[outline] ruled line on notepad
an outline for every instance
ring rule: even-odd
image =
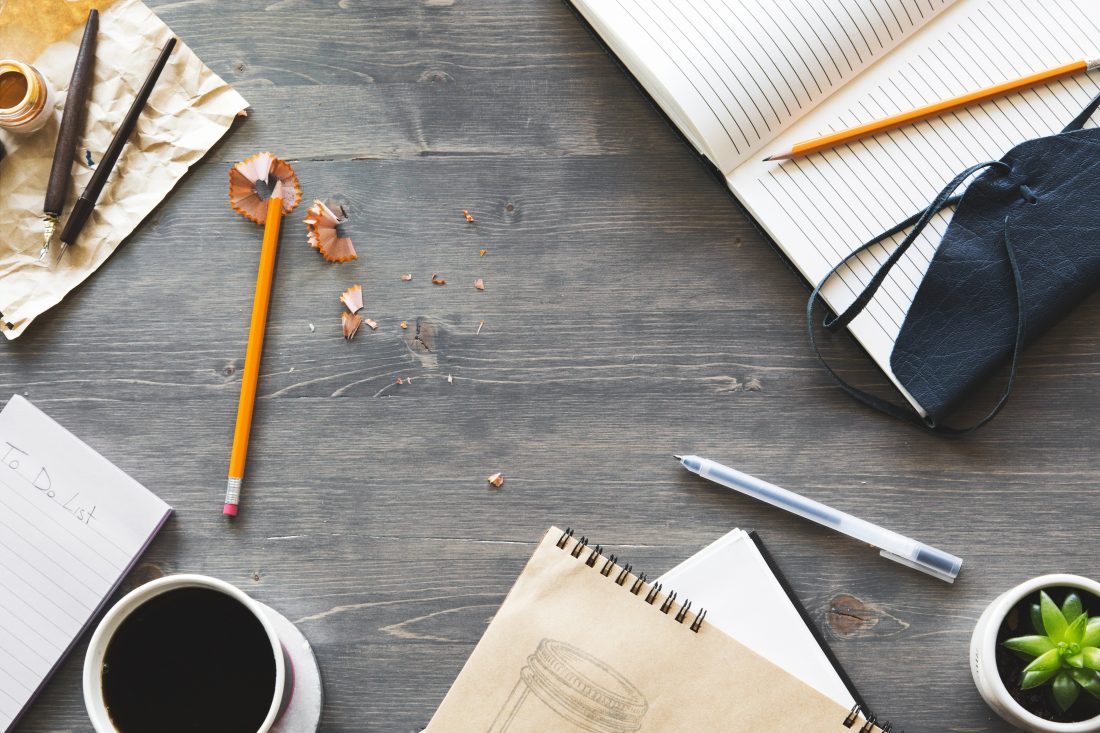
[[[64,647],[54,643],[51,639],[47,638],[42,632],[26,622],[23,616],[17,616],[9,603],[0,602],[0,609],[12,614],[13,619],[40,639],[53,650],[58,653],[63,651]],[[10,633],[15,633],[4,623],[3,628]],[[27,607],[29,612],[33,613],[35,609]],[[22,642],[22,637],[16,637]],[[13,598],[9,600],[19,600]],[[0,587],[7,587],[1,585]]]
[[[24,636],[18,635],[4,624],[0,621],[0,631],[12,640],[22,646],[29,653],[46,664],[48,670],[51,660],[42,655],[40,651],[29,644]],[[10,644],[3,647],[10,653],[12,653]],[[24,664],[25,667],[31,668],[29,664]],[[3,605],[0,605],[0,609],[2,609]]]
[[[57,547],[75,561],[79,563],[90,573],[103,582],[109,584],[113,582],[111,578],[103,575],[77,554],[39,527],[35,525],[29,517],[18,511],[9,503],[4,501],[0,494],[0,503],[13,515],[24,521],[24,525],[34,530],[42,537]],[[119,568],[114,567],[110,568],[114,573],[118,572]],[[0,519],[0,524],[5,520]]]
[[[0,547],[3,547],[19,557],[37,572],[45,577],[51,577],[45,570],[32,564],[26,559],[30,553],[34,554],[36,560],[44,560],[54,567],[94,597],[102,594],[103,586],[97,589],[87,584],[78,574],[73,572],[65,563],[59,562],[45,550],[37,546],[10,524],[0,518],[0,527],[9,530],[10,534],[19,539],[23,549],[17,549],[4,539],[8,534],[0,531]],[[64,588],[55,580],[50,580],[60,588]],[[74,595],[68,594],[76,600],[80,601]],[[0,505],[8,506],[0,501]],[[90,605],[86,608],[90,610]]]
[[[73,531],[66,523],[59,521],[59,518],[46,513],[41,514],[78,541],[88,550],[108,563],[116,571],[124,567],[115,563],[100,552],[98,548]],[[93,529],[85,524],[86,528],[95,532],[96,536],[103,540],[107,545],[101,549],[115,549],[126,558],[131,554]],[[17,496],[33,508],[37,509],[34,504],[15,487],[0,478],[0,482],[9,488],[13,494]],[[71,521],[71,516],[52,500],[49,505],[56,507],[54,511],[62,511]],[[16,473],[19,478],[33,488],[33,482],[20,474]]]

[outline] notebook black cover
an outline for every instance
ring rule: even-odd
[[[826,641],[823,634],[815,623],[807,610],[793,590],[786,577],[756,531],[748,529],[748,535],[760,552],[769,568],[796,609],[829,661],[835,669],[847,689],[861,709],[865,711],[870,710],[854,683]]]

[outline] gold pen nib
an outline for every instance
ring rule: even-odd
[[[50,249],[51,243],[54,236],[59,222],[57,217],[52,215],[46,215],[43,219],[44,223],[43,242],[37,261],[41,262],[45,259]]]

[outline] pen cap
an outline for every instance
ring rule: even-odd
[[[925,573],[949,583],[953,583],[960,571],[963,563],[962,559],[950,554],[925,545],[918,544],[914,549],[912,557],[904,557],[885,550],[879,550],[882,556]]]

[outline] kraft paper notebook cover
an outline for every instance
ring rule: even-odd
[[[882,729],[854,709],[850,710],[764,659],[706,621],[706,614],[657,585],[651,585],[571,533],[552,527],[536,550],[427,728],[428,733],[726,733],[733,729],[761,733],[788,733],[792,731],[881,733]]]
[[[773,244],[807,281],[816,284],[844,255],[924,207],[957,172],[974,163],[997,158],[1019,142],[1059,131],[1100,89],[1100,74],[1080,75],[898,129],[814,156],[777,163],[761,159],[799,142],[1077,60],[1099,55],[1100,3],[1079,0],[1040,4],[1023,0],[713,0],[568,0],[635,80],[724,181],[731,193]],[[905,315],[953,211],[942,211],[892,272],[866,311],[849,324],[850,332],[921,415],[925,411],[900,385],[890,366],[891,353]],[[823,292],[830,307],[839,313],[854,299],[902,236],[895,236],[841,270]]]

